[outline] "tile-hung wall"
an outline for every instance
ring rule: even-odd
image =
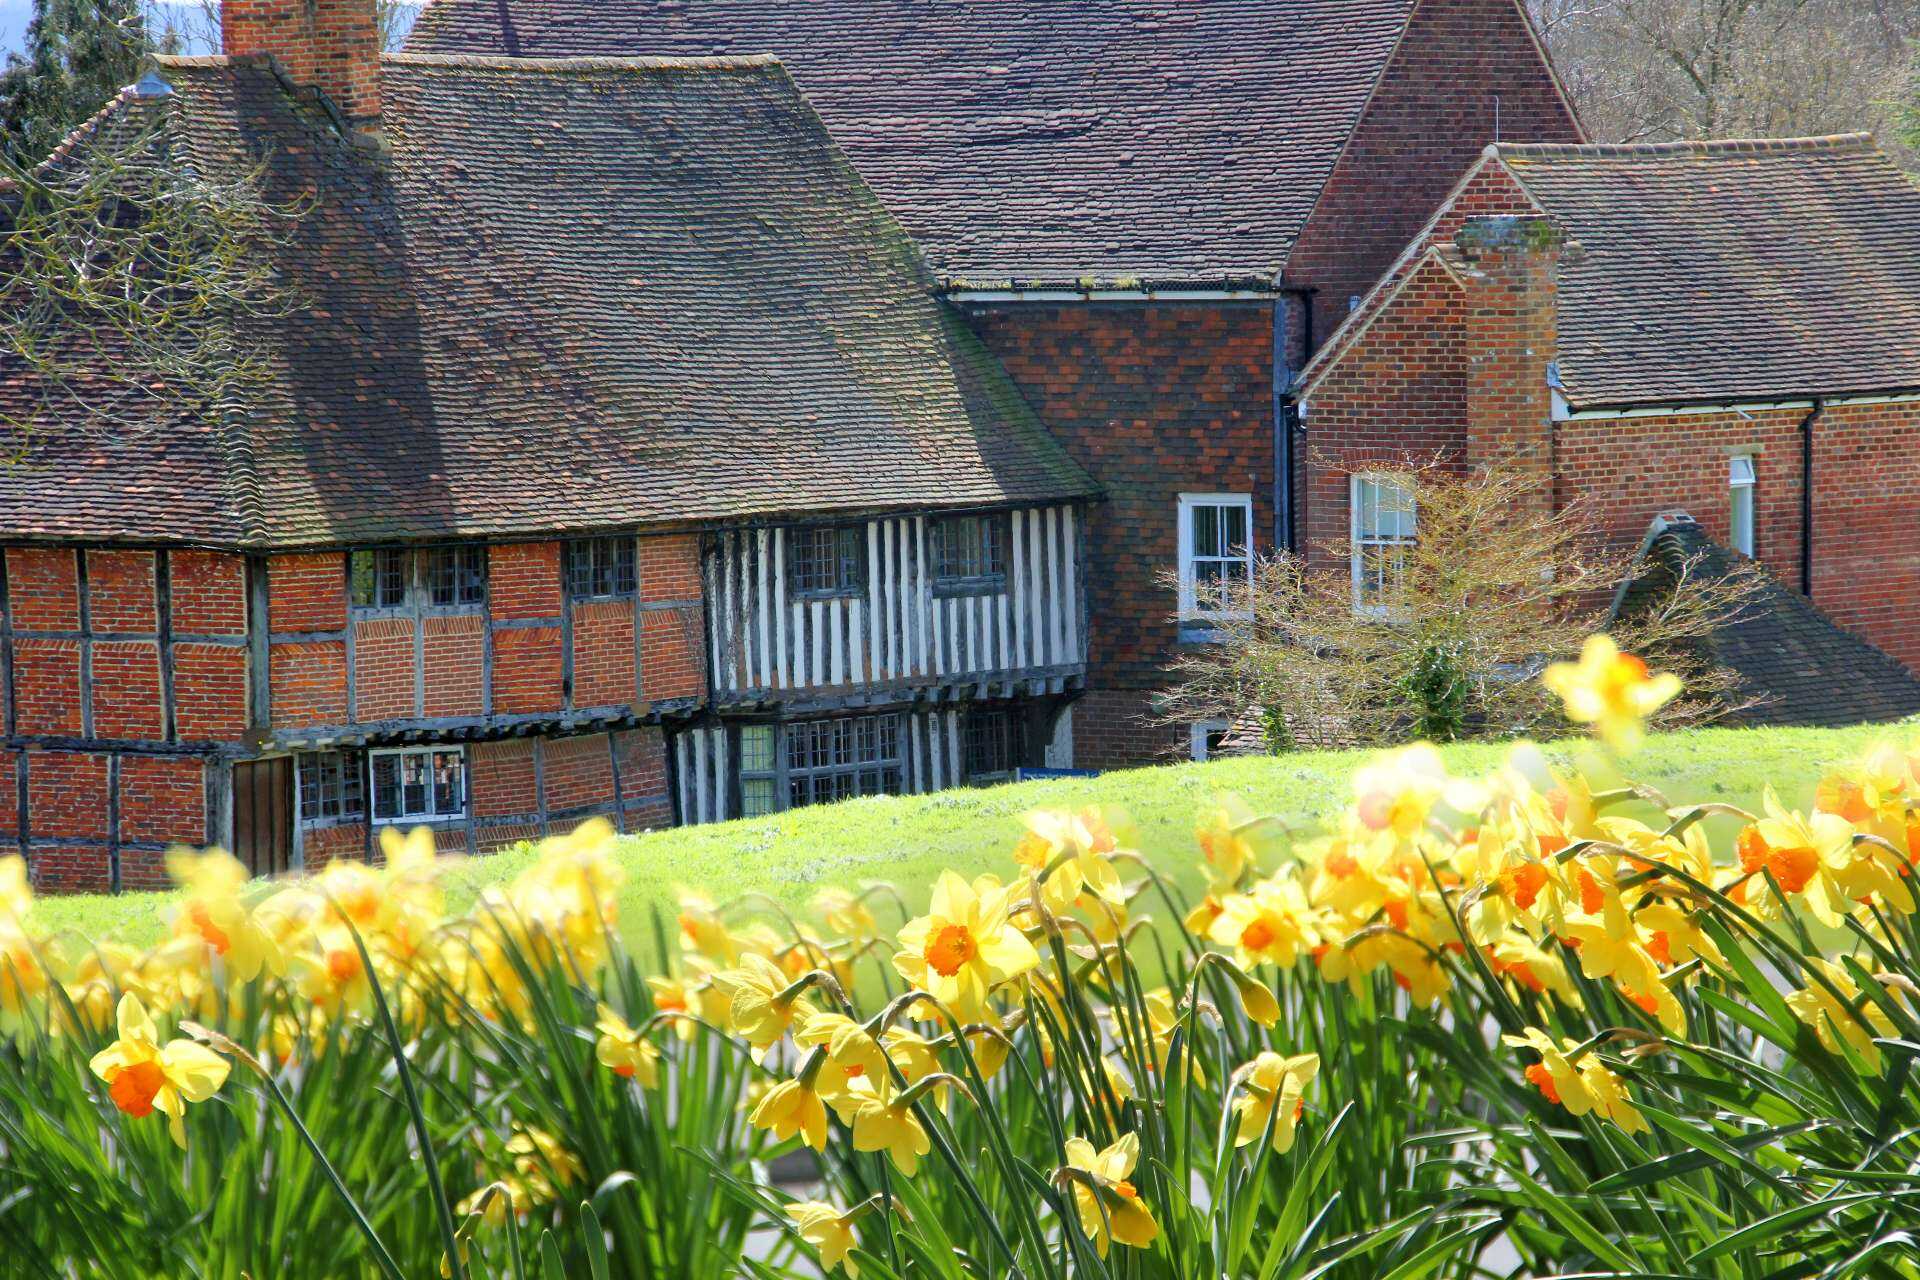
[[[782,694],[902,685],[921,686],[1048,675],[1085,663],[1076,512],[1069,506],[1026,509],[961,519],[992,522],[991,562],[975,573],[942,575],[958,558],[937,555],[938,517],[914,515],[843,526],[730,530],[711,536],[705,561],[706,590],[713,620],[712,682],[717,701],[759,701]],[[823,572],[820,560],[836,562]]]

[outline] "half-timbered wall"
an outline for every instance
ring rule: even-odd
[[[719,700],[767,700],[784,695],[889,686],[932,685],[1054,675],[1085,664],[1077,514],[1071,506],[1021,509],[1007,514],[1008,543],[1004,578],[997,589],[942,590],[931,565],[929,539],[934,516],[907,516],[869,521],[863,525],[865,574],[858,592],[814,598],[791,589],[788,528],[731,529],[711,536],[706,557],[707,595],[714,624],[711,683]]]
[[[686,729],[672,736],[678,811],[683,825],[721,821],[740,814],[736,728],[719,722]],[[899,714],[902,728],[899,763],[903,793],[922,794],[962,785],[968,781],[964,734],[966,709],[956,704]],[[783,797],[777,808],[787,808]]]

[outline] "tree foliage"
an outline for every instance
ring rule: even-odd
[[[1590,136],[1601,141],[1643,141],[1772,136],[1803,136],[1869,130],[1894,143],[1916,36],[1920,38],[1920,4],[1912,0],[1528,0]]]
[[[27,31],[24,52],[10,55],[0,78],[0,153],[18,164],[41,160],[122,87],[138,79],[144,59],[153,51],[144,0],[36,0],[33,19]]]
[[[1358,602],[1347,540],[1329,543],[1311,561],[1285,552],[1256,559],[1250,585],[1201,593],[1200,606],[1216,615],[1217,643],[1182,656],[1162,712],[1170,724],[1226,718],[1245,732],[1257,724],[1269,746],[1330,746],[1546,734],[1565,730],[1555,704],[1535,677],[1551,661],[1573,658],[1586,635],[1606,629],[1630,652],[1651,656],[1684,676],[1689,693],[1662,712],[1666,726],[1709,721],[1735,706],[1733,674],[1713,667],[1696,641],[1740,616],[1759,584],[1758,569],[1711,577],[1690,561],[1673,574],[1675,585],[1612,617],[1615,596],[1636,574],[1637,553],[1608,544],[1583,506],[1553,512],[1533,475],[1501,466],[1464,476],[1432,460],[1408,463],[1390,477],[1412,496],[1419,537],[1388,552],[1366,547],[1362,554],[1391,557],[1383,591]]]

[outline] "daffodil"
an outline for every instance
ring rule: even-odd
[[[1139,1141],[1135,1134],[1126,1134],[1098,1153],[1090,1142],[1078,1137],[1069,1138],[1064,1146],[1067,1166],[1087,1177],[1075,1177],[1071,1184],[1081,1230],[1094,1244],[1100,1257],[1106,1258],[1111,1242],[1145,1249],[1158,1235],[1157,1221],[1129,1179],[1139,1158]]]
[[[1576,723],[1590,725],[1610,745],[1622,753],[1635,749],[1644,737],[1646,720],[1681,692],[1681,680],[1671,673],[1651,674],[1643,659],[1622,652],[1610,637],[1600,634],[1587,637],[1578,663],[1552,663],[1543,674],[1543,684],[1562,699],[1567,717]]]
[[[747,1041],[756,1061],[796,1025],[803,1025],[815,1015],[815,1009],[802,993],[788,994],[794,984],[785,972],[762,955],[749,953],[743,956],[740,967],[716,974],[714,982],[729,998],[729,1024],[732,1030]]]
[[[864,1152],[885,1151],[899,1170],[910,1178],[917,1170],[919,1159],[931,1150],[930,1139],[903,1094],[887,1102],[875,1096],[861,1105],[854,1117],[852,1129],[855,1150]]]
[[[875,937],[879,931],[878,923],[870,910],[860,896],[840,887],[829,887],[816,892],[810,904],[813,910],[833,932],[845,938],[861,941]]]
[[[184,1105],[210,1099],[226,1081],[231,1064],[204,1046],[180,1038],[161,1045],[154,1023],[139,999],[130,992],[122,997],[117,1012],[118,1038],[90,1060],[91,1071],[107,1084],[109,1095],[115,1106],[130,1117],[142,1118],[157,1111],[168,1117],[169,1133],[176,1144],[185,1149]]]
[[[1272,1127],[1271,1149],[1277,1154],[1286,1154],[1294,1144],[1297,1121],[1304,1110],[1304,1089],[1318,1073],[1320,1060],[1316,1053],[1287,1057],[1265,1050],[1247,1068],[1242,1083],[1242,1094],[1233,1101],[1239,1121],[1235,1139],[1236,1148],[1256,1142]]]
[[[258,919],[242,897],[250,876],[244,865],[220,849],[199,854],[177,849],[168,858],[169,872],[184,891],[183,903],[173,925],[176,936],[194,938],[223,963],[230,981],[250,982],[264,971],[276,977],[285,972],[285,958],[277,939]]]
[[[1843,1040],[1871,1071],[1879,1071],[1882,1056],[1874,1038],[1895,1036],[1895,1026],[1886,1011],[1870,999],[1863,999],[1858,985],[1846,967],[1820,958],[1811,961],[1844,999],[1837,999],[1833,991],[1817,982],[1787,996],[1787,1004],[1801,1021],[1814,1031],[1823,1046],[1837,1055]]]
[[[989,993],[996,987],[1020,976],[1038,965],[1038,956],[1029,940],[1008,919],[1008,892],[994,876],[981,876],[970,884],[952,871],[944,871],[936,883],[927,915],[911,921],[899,932],[900,949],[892,959],[901,976],[948,1006],[961,1020],[977,1020],[987,1015]]]
[[[828,1132],[826,1108],[812,1081],[795,1078],[778,1082],[764,1094],[750,1113],[749,1120],[753,1127],[770,1130],[777,1141],[785,1141],[797,1135],[803,1135],[805,1143],[817,1151],[824,1151]]]
[[[1298,882],[1289,876],[1272,876],[1255,883],[1248,892],[1229,894],[1222,901],[1222,911],[1210,927],[1209,936],[1216,942],[1235,948],[1236,958],[1245,969],[1268,963],[1284,968],[1292,965],[1303,950],[1310,950],[1319,940],[1306,899]]]
[[[1644,1117],[1633,1107],[1624,1082],[1590,1052],[1578,1066],[1567,1055],[1578,1046],[1570,1038],[1557,1045],[1543,1030],[1528,1027],[1523,1034],[1502,1036],[1506,1044],[1529,1048],[1539,1055],[1540,1061],[1526,1068],[1524,1075],[1550,1101],[1578,1117],[1592,1112],[1612,1121],[1626,1133],[1647,1132],[1649,1127]]]
[[[1034,811],[1025,816],[1026,831],[1014,850],[1014,859],[1038,884],[1048,906],[1056,912],[1065,912],[1086,889],[1114,906],[1123,905],[1125,896],[1117,872],[1108,858],[1116,847],[1110,832],[1096,809],[1077,814],[1063,811]]]
[[[838,1267],[852,1280],[857,1280],[859,1269],[849,1253],[858,1244],[849,1216],[842,1214],[833,1204],[817,1201],[796,1201],[785,1205],[785,1212],[794,1222],[801,1238],[818,1250],[822,1268],[828,1270]]]
[[[657,1087],[660,1051],[646,1036],[632,1027],[617,1013],[604,1003],[598,1007],[596,1026],[596,1059],[620,1077],[635,1080],[643,1089]]]

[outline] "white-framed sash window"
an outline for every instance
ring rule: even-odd
[[[1732,550],[1750,558],[1755,554],[1755,531],[1756,469],[1754,456],[1750,454],[1734,454],[1729,461],[1729,543]]]
[[[1355,474],[1350,478],[1351,568],[1355,609],[1366,614],[1383,614],[1404,572],[1406,552],[1415,543],[1417,524],[1416,500],[1411,486],[1401,477],[1382,474]]]
[[[1219,608],[1222,591],[1237,593],[1250,587],[1253,570],[1252,528],[1254,511],[1250,494],[1180,494],[1178,507],[1179,607],[1182,618],[1246,617],[1248,610]]]

